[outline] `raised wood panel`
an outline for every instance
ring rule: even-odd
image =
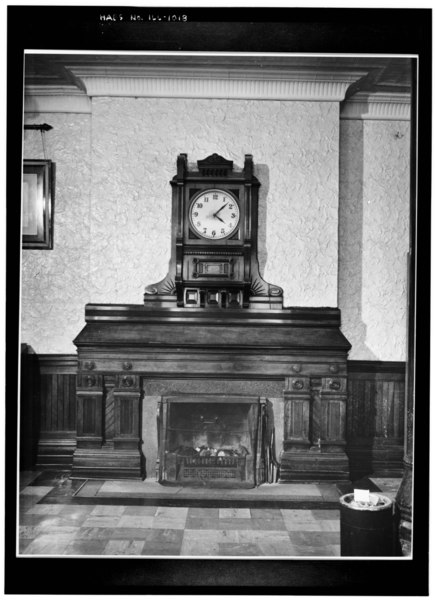
[[[344,406],[340,401],[330,401],[327,403],[326,428],[326,436],[328,440],[341,440],[343,436],[343,429],[341,425]]]
[[[134,392],[129,393],[123,392],[119,392],[115,393],[115,407],[114,440],[115,448],[122,449],[137,448],[140,435],[139,421],[140,409],[140,393],[138,389]]]
[[[400,476],[402,472],[404,434],[404,405],[405,363],[383,363],[376,361],[349,361],[348,370],[347,433],[347,447],[353,478],[371,474],[382,476]]]
[[[36,461],[38,440],[39,438],[41,411],[39,396],[39,389],[40,385],[39,376],[39,365],[37,356],[28,344],[21,344],[21,351],[20,394],[20,409],[21,413],[20,424],[20,453],[19,457],[20,469],[25,470],[33,467]]]
[[[130,399],[124,399],[119,399],[120,409],[120,434],[133,435],[133,408]]]
[[[39,384],[36,391],[38,414],[32,417],[38,424],[38,439],[35,463],[38,468],[69,468],[72,463],[72,455],[76,446],[76,425],[77,421],[76,406],[76,385],[77,359],[75,355],[38,355],[38,378]],[[25,420],[28,416],[22,413],[21,418]]]
[[[54,431],[75,431],[76,427],[76,405],[75,400],[76,380],[76,376],[71,374],[49,374],[45,373],[40,375],[41,385],[40,390],[41,412],[41,430],[47,432]]]
[[[403,411],[404,389],[404,382],[387,380],[371,379],[368,374],[366,379],[357,379],[349,378],[349,383],[347,421],[347,439],[349,443],[352,439],[377,437],[390,438],[403,437],[404,415]]]
[[[308,442],[309,428],[309,397],[305,397],[303,398],[293,398],[285,400],[285,440],[290,441],[304,441]]]
[[[84,435],[97,433],[96,428],[96,398],[92,397],[85,397],[80,399],[83,405],[83,428],[82,430]]]

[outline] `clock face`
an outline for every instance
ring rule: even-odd
[[[234,233],[239,223],[240,217],[240,211],[238,203],[234,196],[227,191],[219,189],[211,189],[202,192],[195,197],[191,205],[189,215],[190,223],[194,231],[200,236],[207,239],[224,239]]]

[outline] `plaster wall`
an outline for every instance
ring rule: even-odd
[[[48,123],[54,128],[45,134],[46,157],[56,163],[55,199],[54,204],[54,250],[37,250],[23,249],[21,257],[22,284],[21,289],[21,342],[30,344],[37,353],[71,353],[76,351],[72,341],[84,325],[84,306],[90,299],[90,241],[91,124],[90,114],[43,114],[26,114],[26,123]],[[25,130],[23,157],[29,159],[44,159],[41,132],[32,130]]]
[[[215,151],[234,161],[236,169],[242,168],[244,153],[253,153],[256,173],[262,184],[260,191],[259,253],[260,269],[266,281],[283,287],[285,306],[340,306],[344,333],[353,345],[351,359],[405,360],[406,297],[406,257],[408,234],[409,124],[402,121],[339,121],[338,103],[188,99],[114,98],[93,98],[91,114],[26,114],[26,122],[49,122],[54,128],[46,134],[47,155],[57,164],[53,251],[24,250],[22,254],[22,341],[31,345],[37,353],[75,353],[72,341],[84,325],[84,305],[89,302],[141,304],[145,285],[156,282],[166,276],[170,254],[171,192],[169,182],[175,172],[175,158],[181,152],[187,152],[191,163]],[[25,131],[24,158],[43,158],[40,132]]]
[[[236,167],[242,168],[245,153],[253,154],[256,174],[262,183],[260,190],[260,209],[259,256],[261,272],[267,281],[283,287],[286,305],[337,306],[337,279],[338,157],[339,135],[338,103],[148,98],[95,98],[92,109],[92,162],[91,289],[93,302],[141,303],[144,285],[156,283],[166,275],[170,256],[171,217],[171,190],[168,182],[175,173],[175,159],[180,152],[186,152],[192,164],[214,152],[234,161]]]
[[[409,175],[410,129],[408,121],[346,120],[341,122],[340,151],[339,267],[339,306],[342,312],[342,331],[353,345],[349,358],[361,360],[406,361],[407,277],[407,255],[409,244]]]

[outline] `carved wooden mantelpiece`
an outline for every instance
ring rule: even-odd
[[[148,310],[142,305],[90,305],[86,306],[86,325],[74,342],[78,350],[77,425],[77,448],[73,460],[73,477],[144,477],[144,458],[141,454],[141,439],[146,433],[141,430],[142,403],[147,401],[142,392],[146,380],[158,378],[162,380],[233,379],[250,381],[273,380],[282,382],[282,400],[284,407],[284,424],[275,423],[276,431],[285,431],[282,439],[276,439],[276,451],[281,463],[280,482],[322,480],[337,481],[349,479],[348,459],[345,450],[345,427],[347,388],[347,354],[351,346],[340,330],[340,310],[333,308],[292,308],[266,311],[242,310],[209,311],[180,308]]]

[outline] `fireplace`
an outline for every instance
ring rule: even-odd
[[[87,305],[86,326],[76,339],[79,367],[77,382],[77,447],[74,453],[72,476],[78,478],[154,478],[157,458],[159,479],[165,485],[205,485],[217,487],[253,487],[265,482],[348,481],[349,471],[345,434],[347,391],[347,355],[350,345],[339,330],[340,314],[338,309],[321,308],[295,308],[276,310],[246,310],[226,309],[225,314],[199,309],[147,309],[133,305]],[[273,446],[279,463],[273,465]],[[277,441],[269,445],[274,429]],[[158,433],[155,414],[159,414]]]
[[[268,424],[268,401],[261,397],[233,395],[185,395],[162,397],[158,410],[159,482],[163,484],[232,488],[251,488],[264,482],[272,466],[269,457],[273,456]]]
[[[77,406],[77,447],[73,459],[73,477],[149,477],[156,454],[155,441],[159,437],[159,479],[162,484],[249,487],[274,480],[273,444],[269,444],[274,429],[267,426],[267,395],[281,417],[276,422],[279,481],[348,481],[349,469],[345,436],[347,392],[347,354],[351,346],[340,330],[340,312],[337,308],[283,307],[283,289],[264,280],[260,274],[257,253],[259,179],[255,176],[252,154],[245,155],[243,171],[233,169],[233,162],[215,154],[197,162],[198,169],[192,169],[184,152],[177,157],[177,171],[170,183],[172,190],[171,256],[167,275],[160,281],[145,287],[144,305],[87,304],[85,311],[86,325],[74,341],[78,349]],[[139,431],[142,415],[150,415],[157,407],[144,392],[150,380],[159,380],[167,387],[159,395],[158,437],[151,430],[150,419],[144,417],[144,432]],[[193,386],[195,381],[208,380],[214,396],[180,395],[170,382],[179,379]],[[212,210],[211,218],[221,221],[221,235],[201,228],[192,210],[208,210],[219,197],[225,203]],[[240,397],[232,382],[243,381],[244,393],[253,382],[274,382],[281,387],[278,396],[272,397],[267,390]],[[228,385],[228,395],[217,396],[220,386],[212,387],[212,379]],[[235,232],[224,229],[223,211],[228,204],[230,222]]]

